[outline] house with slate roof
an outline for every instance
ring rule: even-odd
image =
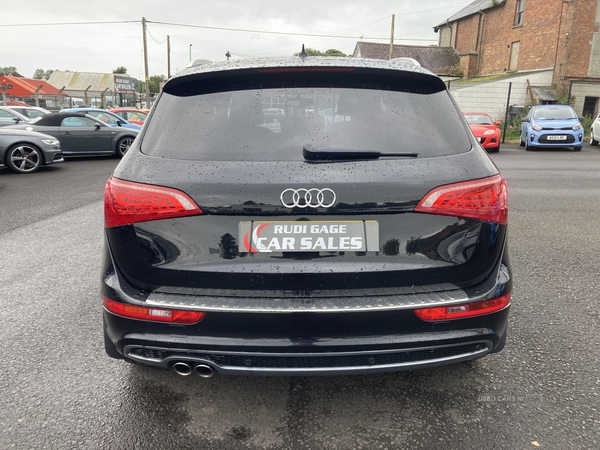
[[[575,110],[582,115],[594,115],[598,113],[600,94],[600,14],[600,0],[475,0],[433,28],[439,35],[439,45],[452,47],[458,52],[460,60],[459,66],[465,77],[477,78],[510,74],[520,74],[548,72],[550,77],[546,87],[551,86],[555,91],[569,93]],[[540,95],[540,89],[530,90],[526,98],[535,103],[537,98],[546,97],[547,91]]]
[[[421,46],[393,45],[392,59],[397,58],[406,57],[414,59],[423,67],[431,71],[440,76],[455,76],[459,68],[460,58],[458,52],[453,47]],[[390,44],[366,42],[357,42],[352,57],[386,60],[390,59]]]

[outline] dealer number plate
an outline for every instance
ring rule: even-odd
[[[565,135],[548,135],[547,137],[547,141],[548,140],[560,141],[567,140],[567,136]]]
[[[377,221],[371,220],[356,221],[239,221],[239,251],[255,253],[285,252],[356,251],[379,251],[379,225]]]

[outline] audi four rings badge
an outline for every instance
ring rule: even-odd
[[[309,207],[314,208],[322,207],[327,208],[333,206],[336,200],[336,195],[333,190],[328,188],[320,189],[313,188],[311,189],[296,189],[288,188],[281,193],[280,199],[283,206],[287,208],[292,208],[296,207],[303,208]]]

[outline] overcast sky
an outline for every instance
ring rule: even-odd
[[[32,77],[37,68],[86,72],[110,73],[119,66],[127,67],[129,76],[144,79],[142,16],[148,21],[148,51],[150,75],[167,75],[167,34],[171,45],[171,75],[182,69],[193,59],[226,60],[225,52],[229,51],[233,58],[276,56],[290,56],[299,51],[302,44],[323,51],[334,48],[350,55],[361,36],[364,41],[390,43],[392,14],[395,14],[395,43],[409,45],[436,45],[438,36],[432,28],[473,1],[456,0],[302,0],[293,2],[288,0],[154,0],[136,1],[21,0],[4,4],[0,20],[0,67],[13,66],[25,77]],[[316,37],[307,35],[347,36],[343,37]]]

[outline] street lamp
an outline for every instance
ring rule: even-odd
[[[190,63],[192,60],[192,45],[194,44],[189,44],[189,53]]]

